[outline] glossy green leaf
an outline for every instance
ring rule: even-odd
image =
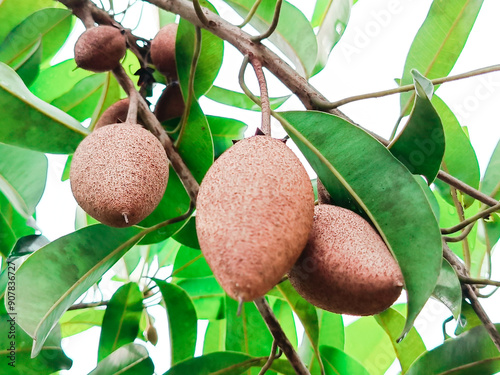
[[[217,158],[226,150],[232,146],[234,140],[239,140],[244,138],[244,133],[248,126],[241,121],[229,118],[211,116],[207,116],[207,118],[213,138],[214,148],[214,157]]]
[[[98,363],[97,367],[88,374],[91,375],[107,375],[111,374],[118,375],[152,375],[154,372],[154,366],[153,362],[149,356],[147,349],[143,346],[138,344],[130,343],[118,349]]]
[[[114,293],[107,306],[105,314],[103,319],[98,351],[98,362],[119,348],[134,341],[138,334],[139,330],[139,324],[143,311],[143,297],[141,292],[137,283],[131,282],[122,286]]]
[[[189,295],[195,306],[198,319],[208,319],[212,320],[217,319],[223,319],[225,315],[225,292],[212,275],[211,277],[184,279],[176,281],[176,284],[185,290]]]
[[[480,191],[486,194],[494,196],[495,199],[500,199],[500,140],[496,146],[491,157],[486,170],[482,181]]]
[[[111,228],[103,225],[94,225],[77,231],[62,237],[37,251],[24,262],[17,272],[17,286],[18,292],[16,310],[26,312],[18,316],[18,324],[35,340],[32,353],[36,355],[40,350],[49,333],[67,309],[96,282],[101,278],[103,274],[135,244],[143,235],[140,229],[133,227],[122,229]],[[37,274],[36,281],[32,276]]]
[[[79,122],[70,116],[36,97],[29,91],[16,73],[11,68],[0,62],[0,106],[3,110],[0,122],[0,141],[18,146],[48,153],[72,153],[88,132]]]
[[[454,339],[447,340],[443,344],[421,356],[413,365],[407,373],[407,375],[418,375],[422,374],[435,375],[442,374],[473,375],[479,374],[484,375],[494,374],[500,371],[500,356],[498,350],[493,343],[483,326],[478,326]],[[496,324],[497,331],[500,327],[500,324]]]
[[[298,345],[297,331],[294,318],[293,311],[287,302],[283,300],[276,298],[272,304],[272,309],[274,314],[278,320],[286,336],[295,349]]]
[[[0,329],[2,333],[0,337],[0,367],[3,375],[50,374],[60,370],[66,370],[70,368],[72,364],[72,360],[66,356],[61,347],[61,338],[59,326],[55,328],[48,337],[45,343],[41,348],[39,355],[35,358],[30,358],[30,351],[33,341],[15,322],[18,316],[13,315],[13,319],[8,315],[0,315]]]
[[[174,265],[173,273],[176,277],[183,278],[191,278],[211,276],[212,272],[205,259],[201,251],[196,249],[192,249],[183,245],[179,250],[176,257]]]
[[[200,247],[197,236],[196,229],[196,216],[192,216],[187,222],[181,230],[171,237],[178,242],[188,247],[195,249],[200,249]]]
[[[195,350],[197,334],[197,318],[195,308],[192,301],[186,291],[174,284],[168,283],[165,280],[153,279],[160,289],[167,312],[169,324],[171,343],[171,364],[174,365],[180,362],[193,357]]]
[[[409,331],[415,319],[434,289],[441,268],[442,248],[440,229],[425,194],[413,177],[403,165],[393,157],[387,149],[376,140],[359,128],[338,117],[324,113],[308,111],[306,112],[289,112],[281,114],[286,119],[285,129],[309,162],[331,195],[336,198],[334,189],[340,187],[344,189],[344,195],[364,211],[375,226],[399,263],[404,279],[409,301],[407,323],[403,331],[403,335]]]
[[[225,320],[210,320],[208,324],[203,343],[203,354],[205,355],[210,353],[224,351],[225,347],[226,324]]]
[[[400,85],[412,84],[411,70],[416,69],[429,79],[444,77],[448,75],[455,64],[467,40],[484,0],[459,0],[451,2],[446,2],[434,0],[424,22],[415,36],[407,56]],[[401,93],[400,105],[402,114],[408,114],[413,103],[414,93]]]
[[[12,249],[16,242],[16,238],[15,234],[10,226],[8,222],[0,211],[0,253],[6,258],[7,258]]]
[[[298,73],[303,76],[309,77],[315,66],[317,54],[317,44],[316,37],[309,22],[301,11],[286,1],[283,1],[280,13],[279,21],[275,31],[267,40],[274,44],[285,56],[289,58]],[[262,1],[255,14],[249,23],[260,33],[267,31],[271,25],[275,10],[276,4],[276,0]],[[226,0],[226,3],[231,7],[244,19],[254,4],[254,0]]]
[[[48,166],[48,162],[46,156],[42,153],[0,143],[0,175],[0,191],[4,194],[19,213],[26,218],[30,217],[34,214],[36,206],[41,198],[45,188]]]
[[[102,323],[105,311],[104,309],[90,308],[92,309],[74,310],[70,310],[65,313],[59,321],[61,328],[61,334],[62,338],[71,336],[82,332],[95,326],[100,326]]]
[[[314,26],[320,26],[317,33],[318,55],[313,75],[322,70],[327,64],[330,53],[342,36],[346,28],[350,16],[352,0],[330,0],[326,1],[317,1],[312,22]]]
[[[338,348],[326,346],[321,346],[320,349],[321,356],[325,367],[325,375],[349,375],[353,374],[360,375],[370,375],[370,373],[357,361]]]
[[[421,188],[426,196],[428,201],[437,220],[439,220],[440,216],[440,207],[438,202],[433,191],[422,176],[418,175],[413,175],[414,178]]]
[[[9,64],[16,72],[26,85],[29,85],[35,80],[39,73],[42,60],[42,41],[40,37],[26,52],[22,58]]]
[[[443,170],[472,187],[478,190],[479,186],[480,174],[479,166],[475,151],[469,139],[461,127],[455,115],[442,99],[435,95],[433,95],[432,103],[437,111],[442,121],[445,133],[445,139],[446,147],[442,167]],[[450,189],[449,185],[439,180],[435,180],[434,182],[440,193],[449,204],[453,205]],[[464,202],[467,208],[474,202],[473,198],[464,194]]]
[[[419,174],[424,176],[429,184],[433,182],[438,174],[445,151],[445,134],[441,120],[431,101],[433,90],[432,83],[422,76],[417,71],[412,70],[416,92],[415,103],[409,119],[406,125],[388,147],[392,154],[400,161],[414,174]]]
[[[472,330],[470,329],[483,325],[480,319],[471,304],[467,300],[463,299],[462,301],[460,319],[455,331],[455,335],[460,335],[467,331]]]
[[[402,372],[405,373],[411,365],[420,355],[426,351],[425,345],[417,331],[413,327],[409,332],[405,339],[398,344],[397,341],[401,331],[405,324],[405,317],[393,308],[390,308],[375,316],[375,319],[388,335],[402,369]]]
[[[441,272],[439,276],[433,296],[439,300],[450,309],[455,319],[458,319],[460,315],[462,302],[462,291],[460,282],[456,273],[452,266],[445,260],[443,260]]]
[[[32,234],[19,238],[14,247],[9,255],[9,259],[13,259],[29,255],[44,246],[50,243],[50,242],[47,238],[40,234]]]
[[[30,235],[35,233],[34,225],[35,225],[34,219],[31,217],[27,219],[18,213],[17,211],[7,199],[4,194],[0,193],[0,211],[5,221],[14,234],[16,238],[20,238],[24,236]]]
[[[260,111],[261,107],[258,105],[247,96],[245,94],[237,92],[214,85],[210,89],[205,95],[208,98],[219,103],[228,105],[233,107],[237,107],[243,109],[256,111]],[[281,97],[269,98],[271,109],[275,110],[281,106],[285,101],[289,99],[291,95]]]

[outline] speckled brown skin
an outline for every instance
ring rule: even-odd
[[[178,26],[175,22],[164,26],[160,30],[152,41],[151,43],[150,52],[151,59],[157,70],[171,80],[177,80],[177,75],[175,53],[175,47],[176,35]]]
[[[78,67],[95,72],[103,72],[111,70],[117,67],[126,52],[126,39],[124,34],[117,28],[111,26],[104,25],[87,29],[78,39],[74,47],[75,60]]]
[[[331,197],[325,187],[322,183],[318,177],[317,182],[317,190],[318,200],[319,204],[331,204]]]
[[[165,152],[161,144],[153,134],[139,125],[123,123],[105,126],[93,132],[82,141],[75,152],[71,163],[70,178],[72,192],[79,205],[91,216],[107,225],[115,227],[125,227],[137,224],[151,213],[159,203],[163,196],[167,185],[169,168],[169,163]]]
[[[124,123],[127,117],[130,99],[126,98],[115,103],[109,107],[104,111],[94,127],[94,130],[107,125],[120,123]]]
[[[354,212],[332,205],[319,205],[315,207],[314,224],[306,248],[289,274],[289,280],[297,291],[309,302],[325,310],[341,314],[358,315],[371,315],[379,313],[391,306],[400,295],[403,285],[403,276],[397,263],[382,239],[369,223]]]
[[[154,112],[159,122],[163,122],[171,119],[181,117],[184,111],[185,107],[184,101],[179,84],[175,83],[170,83],[164,90],[160,96],[156,104]]]
[[[230,297],[236,300],[250,301],[262,296],[277,284],[297,260],[305,245],[313,223],[314,197],[312,186],[306,171],[296,156],[282,141],[266,136],[255,136],[240,141],[220,156],[210,169],[201,184],[197,202],[196,228],[201,249],[217,280]]]

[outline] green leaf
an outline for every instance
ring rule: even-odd
[[[49,333],[67,309],[96,282],[101,278],[103,274],[135,244],[143,235],[140,229],[133,227],[122,229],[111,228],[103,225],[94,225],[77,231],[57,239],[33,254],[25,261],[16,273],[18,295],[15,308],[24,313],[18,315],[18,324],[35,340],[32,352],[35,356],[40,350]],[[32,278],[36,274],[36,281]]]
[[[455,319],[458,319],[460,315],[462,302],[462,291],[460,282],[456,273],[452,266],[445,259],[442,263],[442,267],[436,287],[432,295],[439,300],[450,309]]]
[[[197,334],[197,318],[195,308],[187,292],[178,286],[159,279],[153,279],[160,289],[166,308],[168,317],[171,343],[171,364],[174,365],[180,362],[191,358],[194,356]]]
[[[91,375],[107,375],[111,374],[118,375],[152,375],[154,372],[154,365],[145,347],[138,344],[130,343],[118,349],[98,363],[97,367],[88,374]]]
[[[346,28],[350,16],[352,0],[330,0],[326,1],[317,1],[313,16],[313,26],[320,26],[317,33],[318,53],[317,59],[313,75],[319,72],[326,66],[330,53],[342,36]]]
[[[201,251],[196,249],[192,249],[183,245],[179,250],[176,257],[174,265],[173,273],[176,277],[183,278],[192,278],[201,277],[212,276],[212,272],[205,259]]]
[[[426,351],[426,348],[418,332],[413,327],[402,342],[397,343],[398,337],[405,324],[405,320],[404,316],[394,309],[390,308],[375,316],[375,319],[388,335],[402,369],[402,373],[405,373],[411,365],[422,353]]]
[[[103,319],[98,352],[98,362],[119,348],[134,341],[138,334],[139,330],[139,324],[143,310],[143,297],[141,292],[137,283],[131,282],[122,286],[114,293],[107,306],[105,314]]]
[[[210,89],[205,95],[208,98],[219,103],[228,105],[233,107],[237,107],[243,109],[256,111],[260,111],[262,108],[249,98],[245,94],[237,92],[214,85]],[[281,106],[285,101],[289,99],[291,95],[277,97],[273,98],[269,98],[271,109],[275,110]]]
[[[412,84],[411,70],[416,69],[429,79],[433,79],[447,76],[455,64],[467,40],[483,2],[483,0],[459,0],[451,2],[445,2],[438,0],[434,0],[424,22],[415,36],[407,56],[400,85]],[[402,114],[409,114],[415,93],[402,93],[400,100]]]
[[[302,12],[286,1],[283,1],[280,13],[279,21],[275,31],[267,40],[274,44],[293,64],[297,73],[307,78],[310,76],[315,66],[317,54],[317,44],[316,37],[309,22]],[[271,24],[274,16],[276,5],[276,0],[262,1],[255,14],[249,23],[260,33],[267,31]],[[226,3],[232,7],[241,17],[245,18],[255,2],[254,0],[226,0]]]
[[[353,374],[360,375],[370,375],[370,373],[357,361],[338,348],[323,345],[320,347],[320,351],[323,362],[325,366],[325,371],[326,375],[349,375]]]
[[[481,185],[480,191],[488,195],[492,195],[495,199],[500,200],[500,140],[496,146],[491,157],[484,175]]]
[[[208,324],[203,343],[203,354],[205,355],[211,353],[220,351],[224,351],[225,347],[226,324],[225,320],[210,320]]]
[[[9,256],[10,260],[17,258],[29,255],[42,247],[46,245],[51,242],[47,238],[40,234],[32,234],[20,238],[16,243]]]
[[[392,154],[400,161],[414,174],[419,174],[425,177],[429,185],[434,181],[439,171],[445,151],[445,134],[441,120],[431,101],[433,91],[433,87],[432,83],[416,71],[412,70],[416,92],[415,103],[409,119],[405,127],[391,143],[388,147]]]
[[[181,230],[171,237],[181,244],[194,249],[200,249],[200,247],[197,236],[196,229],[196,225],[195,221],[197,216],[192,216],[187,222]]]
[[[66,356],[61,347],[61,339],[60,330],[58,326],[53,330],[42,347],[39,354],[36,358],[30,358],[30,351],[33,341],[15,322],[17,316],[13,315],[13,319],[8,315],[0,315],[0,329],[3,334],[0,337],[0,366],[4,375],[46,374],[50,374],[60,370],[68,370],[72,364],[72,360]]]
[[[88,132],[79,122],[70,116],[36,97],[30,92],[16,73],[5,64],[0,63],[0,107],[4,109],[0,121],[0,141],[6,143],[47,153],[58,153],[65,154],[74,152],[80,142]]]
[[[176,284],[187,292],[191,298],[195,306],[198,319],[208,319],[212,320],[217,319],[223,319],[225,315],[225,302],[225,293],[213,276],[208,277],[177,280]]]
[[[481,326],[482,324],[481,320],[476,313],[472,306],[467,300],[463,299],[461,309],[460,319],[455,331],[455,335],[459,336],[465,332],[470,330],[475,327]]]
[[[48,166],[48,162],[46,156],[42,153],[24,149],[0,143],[0,155],[3,155],[0,159],[0,191],[7,197],[10,202],[21,215],[27,218],[33,215],[36,207],[41,198],[45,188]]]
[[[66,311],[62,317],[59,321],[61,328],[61,335],[63,338],[71,336],[82,332],[86,330],[95,326],[101,326],[103,319],[105,311],[104,309],[90,308],[92,309],[74,310]]]
[[[214,156],[216,160],[222,153],[233,145],[233,140],[239,140],[244,138],[244,133],[248,126],[241,121],[229,118],[211,116],[207,116],[207,118],[213,138],[214,148]]]
[[[39,73],[40,69],[40,65],[42,60],[42,41],[40,37],[34,45],[30,47],[28,51],[24,54],[23,58],[11,63],[10,65],[16,72],[26,85],[30,85],[36,78]]]
[[[429,375],[448,374],[472,375],[479,374],[483,375],[494,374],[500,371],[500,356],[498,351],[483,326],[479,326],[470,330],[454,339],[447,340],[443,344],[421,356],[408,371],[406,375],[419,375],[424,373]],[[497,331],[500,327],[500,324],[496,324]]]
[[[0,212],[9,227],[13,232],[16,238],[20,238],[24,236],[30,235],[35,233],[35,229],[31,226],[35,224],[34,223],[34,219],[31,217],[27,219],[19,214],[17,211],[7,199],[4,194],[0,193]]]
[[[296,348],[298,344],[297,332],[294,318],[292,309],[286,301],[276,298],[272,304],[272,309],[274,314],[278,320],[286,336],[294,348]]]
[[[308,111],[306,112],[289,112],[281,114],[288,123],[284,123],[285,129],[309,162],[331,195],[336,198],[334,189],[340,187],[344,189],[344,196],[347,196],[366,213],[379,232],[398,262],[403,274],[409,302],[407,322],[403,331],[403,335],[409,331],[416,317],[433,291],[441,269],[442,247],[440,230],[425,194],[408,170],[393,157],[387,149],[376,140],[359,128],[340,118],[326,113]]]
[[[6,258],[7,258],[12,249],[16,242],[16,236],[3,214],[0,211],[0,253]]]

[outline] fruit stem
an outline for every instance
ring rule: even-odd
[[[262,116],[262,124],[261,128],[264,134],[271,136],[271,111],[269,98],[268,93],[268,89],[265,76],[263,71],[261,62],[252,55],[254,54],[249,54],[249,60],[254,70],[259,83],[260,92],[260,96]]]
[[[124,122],[132,124],[137,124],[137,117],[138,107],[139,95],[138,91],[134,88],[133,90],[129,90],[128,94],[129,98],[129,104],[126,121]]]

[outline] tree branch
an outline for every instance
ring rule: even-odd
[[[497,203],[497,204],[485,210],[481,211],[475,215],[471,217],[466,219],[458,224],[454,226],[449,228],[445,228],[441,229],[441,233],[444,234],[450,234],[458,231],[464,228],[480,219],[488,216],[492,213],[498,210],[500,210],[500,203]]]

